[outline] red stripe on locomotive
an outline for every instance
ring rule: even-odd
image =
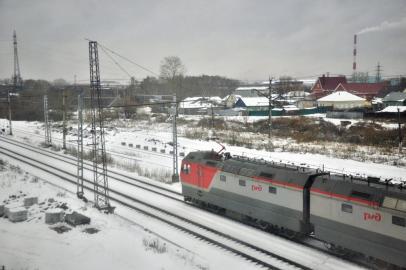
[[[195,163],[182,163],[182,169],[185,165],[188,166],[188,170],[181,170],[180,176],[182,182],[199,187],[204,189],[208,189],[210,186],[216,173],[218,172],[218,168],[204,165],[203,164]]]

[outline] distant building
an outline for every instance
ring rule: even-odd
[[[384,106],[384,107],[391,106],[406,106],[406,93],[402,92],[392,92],[388,94],[382,99]]]
[[[180,102],[178,109],[178,110],[180,114],[199,115],[207,114],[209,109],[213,108],[217,109],[220,105],[222,101],[221,97],[216,96],[214,97],[190,97],[186,98]]]
[[[335,91],[346,91],[353,94],[371,101],[374,97],[382,97],[386,95],[388,90],[386,82],[381,82],[379,83],[341,83],[336,87]]]
[[[325,96],[330,94],[336,90],[337,86],[341,83],[347,83],[346,77],[344,76],[332,77],[326,77],[324,74],[321,78],[320,76],[313,86],[311,90],[311,94],[314,99],[318,99]]]
[[[364,107],[366,99],[362,98],[358,96],[345,91],[338,91],[323,97],[317,100],[318,106],[323,107],[332,107],[335,109],[349,109],[361,107]]]
[[[264,97],[240,97],[235,104],[236,109],[237,108],[244,108],[248,111],[257,111],[268,110],[269,108],[269,102],[268,98]]]
[[[259,97],[261,93],[262,94],[267,94],[269,90],[268,91],[269,87],[267,86],[240,86],[242,87],[237,87],[234,92],[233,95],[235,95],[243,97]]]

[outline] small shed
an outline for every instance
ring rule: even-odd
[[[354,108],[363,107],[365,106],[366,99],[360,97],[345,91],[338,91],[331,94],[321,98],[317,100],[318,106],[323,107],[332,107],[335,109],[350,109]]]

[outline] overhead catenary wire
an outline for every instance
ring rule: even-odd
[[[98,43],[101,48],[106,50],[128,62],[133,64],[142,69],[154,75],[159,77],[160,75],[150,69],[143,66],[128,58],[108,48],[102,44]]]
[[[128,71],[113,58],[104,48],[104,47],[99,44],[100,46],[100,47],[105,54],[110,58],[113,63],[117,65],[117,67],[119,67],[125,74],[131,78],[132,77],[133,77]]]

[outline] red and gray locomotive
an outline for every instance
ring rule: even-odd
[[[271,228],[294,234],[310,235],[340,249],[353,251],[406,268],[406,193],[403,184],[396,185],[371,177],[365,178],[334,174],[310,168],[232,156],[228,153],[222,154],[212,151],[199,151],[190,153],[183,159],[180,176],[185,200],[224,213],[245,221],[255,222],[263,228]]]

